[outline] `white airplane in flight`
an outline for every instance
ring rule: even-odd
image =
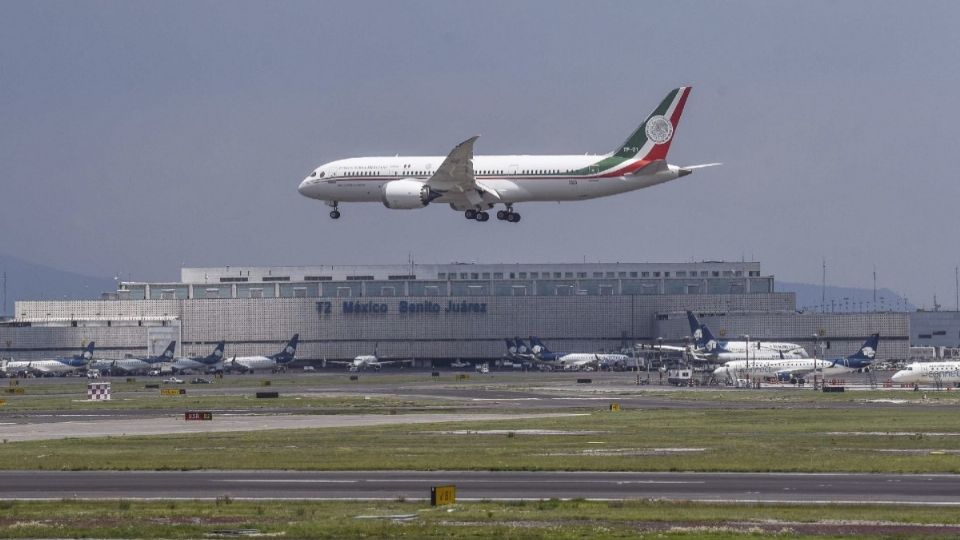
[[[937,382],[949,384],[960,382],[960,362],[956,361],[940,361],[936,362],[916,362],[908,365],[903,369],[898,371],[891,377],[891,381],[895,383],[933,383]]]
[[[394,360],[382,361],[377,358],[377,350],[378,344],[375,344],[373,355],[361,355],[357,356],[351,361],[328,361],[324,359],[322,364],[324,368],[327,364],[344,365],[348,366],[348,372],[366,371],[369,367],[378,371],[386,365],[409,363],[412,360]]]
[[[4,364],[3,369],[7,374],[30,373],[38,375],[62,375],[82,369],[85,369],[92,359],[95,345],[91,340],[86,346],[80,354],[67,358],[31,361],[9,361]]]
[[[741,376],[775,376],[782,381],[791,381],[810,374],[819,373],[826,377],[836,375],[848,373],[869,367],[875,358],[879,343],[879,334],[872,334],[863,344],[857,352],[844,358],[828,359],[804,358],[758,359],[730,361],[714,370],[714,375],[731,379]]]
[[[391,209],[420,209],[432,203],[448,205],[469,219],[484,222],[490,217],[487,211],[502,203],[505,208],[496,212],[497,219],[514,223],[520,221],[520,214],[513,209],[516,203],[543,201],[554,202],[583,200],[619,194],[656,185],[690,174],[696,169],[720,164],[714,163],[683,167],[667,164],[666,158],[691,88],[681,87],[671,91],[660,104],[620,146],[606,155],[520,155],[474,156],[475,136],[459,144],[446,156],[403,156],[350,158],[329,162],[318,167],[300,183],[298,190],[304,196],[325,201],[332,209],[330,218],[340,218],[339,203],[344,202],[379,202]]]
[[[230,371],[239,371],[247,373],[253,373],[257,370],[261,370],[268,369],[273,370],[284,369],[284,365],[294,360],[299,337],[299,334],[294,334],[282,351],[270,356],[259,356],[233,357],[229,363],[225,362],[224,367]]]

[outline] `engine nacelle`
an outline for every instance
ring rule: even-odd
[[[423,182],[412,179],[402,179],[390,181],[382,185],[382,201],[385,207],[392,209],[415,209],[422,208],[428,205],[431,201],[440,196],[440,194],[432,190]]]

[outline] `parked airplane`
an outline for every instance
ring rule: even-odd
[[[950,384],[960,382],[960,361],[937,361],[933,362],[916,362],[908,365],[903,369],[898,371],[891,377],[891,381],[895,383],[941,383]]]
[[[17,361],[15,360],[6,362],[3,369],[7,374],[30,373],[41,375],[61,375],[83,369],[85,369],[93,357],[95,342],[91,341],[86,346],[80,354],[65,358],[31,361]]]
[[[504,359],[512,361],[528,361],[533,360],[536,354],[532,352],[533,346],[528,347],[518,336],[512,339],[506,337],[505,341],[507,346],[507,352],[504,356]]]
[[[716,338],[705,324],[701,324],[692,312],[688,310],[687,314],[691,332],[694,338],[695,346],[694,352],[716,362],[726,362],[740,360],[776,360],[796,358],[808,358],[808,355],[803,347],[797,344],[782,342],[764,342],[760,340],[752,341],[741,340],[733,341],[721,341]]]
[[[239,371],[247,373],[253,373],[257,370],[269,369],[274,371],[285,369],[285,365],[294,360],[297,346],[299,338],[299,334],[294,334],[284,348],[279,352],[270,356],[256,356],[234,357],[228,362],[224,362],[224,368],[230,371]]]
[[[537,337],[533,336],[530,338],[535,361],[559,366],[565,370],[596,369],[602,367],[607,367],[619,364],[624,365],[629,361],[629,357],[623,354],[603,353],[573,353],[553,352]]]
[[[164,363],[170,363],[173,359],[176,346],[176,341],[171,341],[163,352],[159,355],[143,358],[127,358],[116,360],[99,360],[90,364],[90,368],[112,373],[123,373],[144,372],[154,369],[160,368]]]
[[[329,162],[318,167],[300,183],[298,190],[304,196],[325,201],[332,209],[330,218],[340,218],[339,202],[381,202],[389,209],[419,209],[432,203],[446,204],[473,220],[488,221],[488,211],[501,203],[505,208],[496,212],[497,220],[519,222],[521,215],[514,210],[515,203],[541,201],[577,201],[613,195],[657,185],[692,173],[695,169],[712,166],[718,163],[681,167],[667,164],[666,158],[691,88],[681,87],[671,91],[660,104],[620,146],[606,155],[522,155],[474,156],[475,136],[457,145],[447,156],[415,157],[404,156],[351,158]]]
[[[384,366],[387,365],[409,363],[413,361],[409,360],[394,360],[382,361],[378,359],[377,354],[378,344],[375,344],[373,355],[361,355],[357,356],[351,361],[332,361],[324,360],[323,365],[325,368],[327,363],[338,365],[344,365],[348,366],[348,372],[366,371],[369,367],[378,371]]]
[[[223,358],[225,342],[220,340],[211,354],[203,357],[184,357],[174,360],[170,367],[174,373],[182,373],[186,371],[217,372],[223,370]]]
[[[738,360],[730,361],[714,370],[714,375],[731,379],[747,375],[754,376],[776,376],[779,380],[792,381],[814,373],[822,374],[824,377],[848,373],[861,369],[868,368],[875,358],[879,342],[879,334],[873,334],[866,340],[858,351],[852,355],[842,358],[831,359],[791,358],[785,358],[774,360],[764,359]]]

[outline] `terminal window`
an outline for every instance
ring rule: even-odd
[[[577,275],[578,278],[585,278],[587,277],[587,273],[585,272],[578,272]]]
[[[490,274],[489,272],[485,272],[483,273],[482,274],[482,278],[485,279],[490,279]]]
[[[495,272],[493,275],[494,279],[503,279],[503,273],[501,272]]]
[[[531,279],[538,279],[539,277],[539,273],[537,272],[532,272],[530,275]]]
[[[686,277],[687,273],[686,271],[677,271],[676,274],[677,277]]]
[[[637,278],[638,276],[638,272],[630,272],[629,274],[631,278]]]
[[[650,272],[645,272],[647,271],[641,273],[642,277],[646,277],[645,278],[650,276]]]
[[[601,272],[594,272],[593,274],[593,278],[601,278],[603,277],[603,273]]]

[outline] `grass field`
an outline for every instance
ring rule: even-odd
[[[329,429],[314,429],[142,437],[123,437],[57,440],[0,444],[0,467],[15,469],[194,469],[199,468],[337,470],[545,470],[863,472],[960,472],[960,428],[955,411],[942,409],[847,409],[778,408],[753,410],[687,409],[631,410],[619,412],[596,411],[588,415],[556,418]],[[197,462],[196,455],[211,456],[205,463]],[[230,451],[230,461],[215,458]],[[551,435],[529,430],[555,430]]]
[[[854,511],[847,506],[727,505],[638,501],[606,502],[579,501],[479,502],[432,508],[424,502],[268,502],[234,501],[223,497],[217,501],[169,501],[165,502],[115,501],[0,502],[0,538],[67,537],[128,538],[194,538],[224,536],[241,529],[254,529],[261,535],[295,538],[371,538],[394,537],[417,538],[633,538],[642,537],[734,539],[773,536],[780,538],[887,538],[892,537],[955,538],[960,532],[960,510],[920,507],[857,506]]]

